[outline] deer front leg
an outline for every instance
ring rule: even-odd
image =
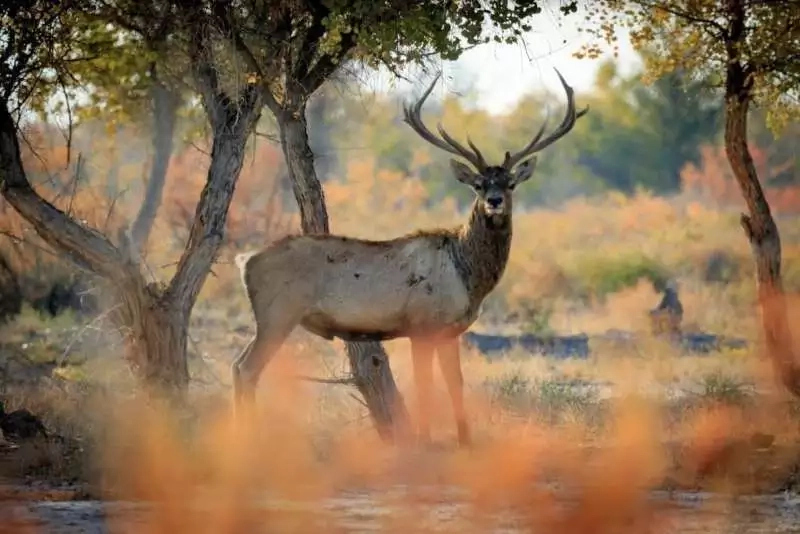
[[[239,355],[234,361],[231,367],[234,408],[234,417],[240,417],[243,406],[244,396],[243,386],[239,369],[239,362],[245,360],[252,351],[255,343],[255,338],[253,338],[245,347]]]
[[[414,378],[417,394],[418,426],[418,442],[425,444],[430,442],[430,422],[429,413],[431,398],[433,374],[432,367],[433,354],[434,354],[433,346],[428,341],[419,339],[412,339],[411,343]]]
[[[464,407],[463,388],[463,377],[461,368],[459,342],[458,338],[443,340],[437,347],[437,352],[440,368],[450,396],[457,427],[459,446],[466,447],[471,446],[471,438]]]

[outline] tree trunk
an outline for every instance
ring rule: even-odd
[[[404,439],[408,436],[410,426],[404,402],[392,375],[387,355],[382,345],[377,342],[349,343],[345,344],[352,373],[357,387],[364,397],[372,419],[382,439],[388,442],[394,439]],[[281,142],[295,196],[300,209],[303,233],[329,233],[328,218],[323,191],[314,169],[314,156],[309,145],[305,106],[301,105],[294,111],[284,111],[276,117],[279,125]]]
[[[347,342],[345,348],[352,374],[357,388],[364,398],[372,420],[381,439],[386,443],[407,441],[411,434],[410,429],[409,416],[402,396],[398,390],[392,374],[387,355],[382,345],[376,342],[363,342],[357,343]]]
[[[327,211],[323,192],[321,184],[317,178],[314,163],[314,155],[309,144],[307,125],[305,115],[305,107],[295,112],[286,111],[279,119],[280,135],[281,142],[295,197],[301,213],[301,225],[304,233],[317,233],[326,234],[330,231]]]
[[[0,324],[9,321],[21,312],[22,298],[20,287],[15,273],[1,252],[0,255]]]
[[[153,108],[153,134],[152,141],[154,153],[154,157],[143,201],[136,218],[131,226],[129,240],[131,258],[138,258],[146,244],[160,205],[170,159],[173,151],[173,141],[178,109],[180,105],[179,96],[156,78],[151,91],[151,96]],[[155,68],[151,70],[155,77]]]
[[[158,295],[153,286],[144,286],[132,281],[118,288],[120,302],[118,311],[110,317],[127,333],[126,346],[126,358],[138,377],[151,395],[160,398],[181,398],[189,383],[189,376],[187,358],[187,339],[189,315],[181,310],[179,306],[162,295]]]
[[[735,59],[730,61],[727,79],[725,119],[725,147],[728,160],[745,200],[750,215],[741,214],[741,222],[752,249],[756,265],[758,294],[765,345],[774,367],[784,385],[796,396],[800,396],[800,373],[795,363],[793,345],[781,275],[781,243],[778,229],[760,184],[754,163],[747,142],[747,115],[751,97],[749,81],[740,63]]]
[[[331,105],[331,99],[328,93],[323,90],[316,92],[313,98],[308,101],[307,118],[309,125],[310,145],[315,156],[315,167],[318,179],[322,182],[327,181],[333,173],[337,164],[337,159],[332,147],[331,128],[326,119],[326,113]]]

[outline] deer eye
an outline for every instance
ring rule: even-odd
[[[478,182],[479,183],[475,183],[473,186],[476,191],[481,191],[484,187],[482,183]]]

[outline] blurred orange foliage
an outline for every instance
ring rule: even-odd
[[[699,166],[688,164],[681,173],[682,190],[687,193],[694,194],[719,207],[743,207],[744,203],[741,191],[734,177],[726,156],[724,147],[702,146],[701,151],[701,162]],[[800,214],[800,186],[787,186],[777,187],[769,185],[770,181],[794,163],[790,161],[776,167],[769,165],[767,152],[761,148],[751,145],[750,149],[758,175],[771,209],[777,214]]]

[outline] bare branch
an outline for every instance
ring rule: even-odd
[[[336,385],[350,385],[355,386],[355,381],[353,377],[330,378],[331,379],[313,377],[305,375],[294,375],[295,379],[317,383],[323,384]]]
[[[71,160],[71,156],[73,133],[73,127],[74,125],[72,108],[66,86],[62,74],[59,74],[58,79],[59,86],[60,86],[64,97],[67,111],[67,118],[68,122],[67,127],[67,132],[65,136],[66,148],[67,152],[66,165],[68,166]]]
[[[715,29],[718,32],[713,35],[719,38],[723,39],[727,38],[727,29],[717,21],[701,17],[686,10],[682,10],[675,7],[673,2],[668,2],[645,0],[632,0],[632,2],[641,6],[647,9],[660,9],[677,17]]]
[[[2,172],[0,184],[0,192],[23,217],[30,222],[39,235],[49,244],[54,245],[65,252],[77,264],[111,280],[133,277],[139,273],[129,268],[119,252],[107,238],[91,228],[85,227],[45,200],[32,188],[22,166],[16,125],[6,105],[0,106],[0,168]]]
[[[19,245],[24,244],[25,246],[29,246],[47,254],[59,260],[58,254],[51,250],[25,239],[10,232],[4,230],[0,230],[0,235],[5,237],[12,241],[15,245]]]
[[[66,214],[71,217],[72,213],[73,203],[77,193],[78,184],[81,176],[82,172],[83,163],[82,154],[79,153],[75,172],[71,180],[71,192],[67,209]]]
[[[73,346],[83,335],[86,331],[92,328],[121,306],[120,304],[116,304],[116,305],[102,312],[95,317],[78,330],[71,338],[65,347],[57,361],[56,366],[59,367],[63,367],[70,352]]]

